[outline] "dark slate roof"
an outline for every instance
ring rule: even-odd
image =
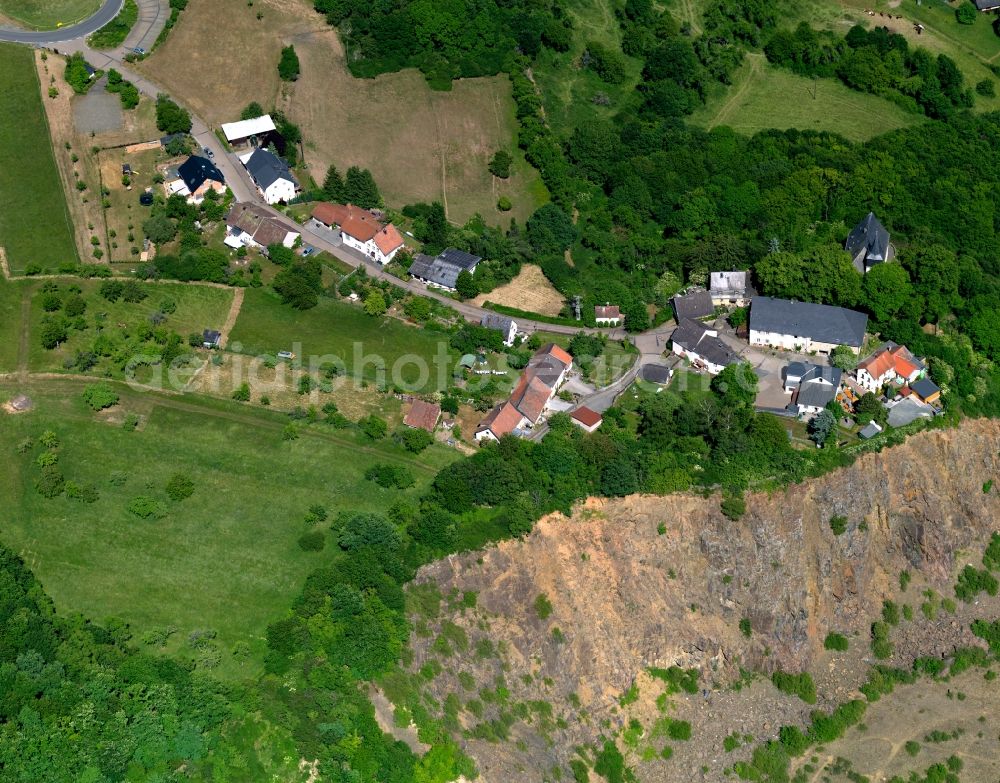
[[[208,342],[214,344],[218,343],[221,338],[221,334],[219,331],[207,329],[203,331],[203,338],[204,342]]]
[[[472,270],[482,260],[479,256],[454,248],[446,248],[438,257],[438,258],[463,270]]]
[[[739,362],[739,357],[727,344],[717,337],[709,334],[709,329],[703,324],[691,319],[684,319],[671,335],[671,341],[684,349],[695,353],[716,365],[726,366]]]
[[[670,368],[663,365],[655,364],[648,364],[641,367],[641,376],[643,380],[654,383],[660,384],[664,384],[668,382],[670,378]]]
[[[696,290],[681,296],[675,296],[672,300],[676,317],[679,324],[684,319],[696,319],[710,316],[714,314],[715,310],[710,293],[705,290]]]
[[[760,296],[752,300],[749,324],[751,330],[761,331],[809,338],[819,342],[859,347],[863,344],[868,318],[866,314],[835,306],[778,299]]]
[[[205,181],[209,180],[221,183],[225,182],[224,176],[212,162],[204,157],[193,155],[177,168],[177,172],[192,195]]]
[[[888,231],[873,213],[869,212],[867,216],[858,223],[849,235],[845,243],[845,248],[851,255],[853,260],[863,249],[865,266],[871,266],[889,260],[890,235]]]
[[[512,318],[496,313],[487,313],[482,316],[481,325],[484,327],[497,330],[502,332],[505,338],[509,333],[511,326],[514,322]]]
[[[983,11],[996,10],[994,9],[1000,8],[1000,0],[973,0],[974,4],[978,10]]]
[[[874,421],[872,421],[858,432],[858,436],[863,439],[870,439],[874,437],[882,431],[882,428]]]
[[[272,184],[280,179],[296,182],[287,164],[282,159],[265,149],[257,148],[247,160],[245,166],[255,181],[261,188],[266,190]]]
[[[801,379],[797,383],[798,390],[795,399],[796,404],[803,406],[825,407],[827,403],[834,399],[840,386],[843,373],[841,369],[833,367],[816,365],[811,363],[795,362],[786,366],[786,376],[797,376]]]
[[[450,247],[436,257],[431,257],[424,254],[416,254],[409,270],[410,275],[454,290],[459,272],[472,270],[482,258]]]
[[[923,378],[916,381],[910,385],[911,390],[924,400],[935,393],[940,392],[940,388],[929,378]]]

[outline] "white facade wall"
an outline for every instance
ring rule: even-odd
[[[295,183],[289,180],[283,179],[279,179],[270,185],[266,190],[262,190],[262,194],[266,203],[272,205],[282,202],[289,202],[295,197],[296,191]]]
[[[749,343],[752,345],[773,347],[805,353],[815,352],[819,354],[829,355],[838,344],[815,341],[808,337],[797,336],[751,329],[749,333]],[[847,346],[853,353],[858,354],[860,349],[852,346]]]

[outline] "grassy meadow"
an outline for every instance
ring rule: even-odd
[[[73,233],[62,185],[56,168],[31,48],[0,42],[0,146],[0,246],[4,246],[12,272],[21,271],[33,264],[48,268],[78,260],[73,238]]]
[[[0,273],[0,373],[11,372],[17,368],[19,346],[21,330],[22,285],[8,280]]]
[[[272,412],[201,398],[137,394],[120,385],[121,403],[103,414],[93,414],[80,397],[84,383],[68,379],[0,386],[0,399],[27,392],[36,404],[30,414],[4,415],[0,446],[10,464],[0,477],[0,504],[6,511],[0,537],[26,559],[62,612],[79,611],[97,620],[116,615],[130,622],[137,642],[147,630],[177,628],[166,647],[180,650],[191,630],[212,629],[224,650],[220,671],[236,675],[250,672],[262,651],[264,628],[287,609],[307,573],[325,560],[324,552],[304,552],[296,542],[305,531],[328,530],[330,522],[308,522],[305,517],[313,504],[324,505],[331,518],[342,510],[383,511],[398,499],[416,498],[439,468],[458,455],[451,449],[433,445],[417,459],[390,442],[362,442],[362,436],[318,424],[303,430],[299,440],[285,441],[282,434],[287,418]],[[89,504],[62,495],[48,500],[36,491],[38,445],[20,455],[16,446],[29,438],[36,440],[48,429],[58,434],[59,465],[67,480],[96,487],[100,498]],[[377,461],[405,463],[418,482],[406,491],[383,489],[362,477],[367,468]],[[194,480],[193,496],[172,502],[164,490],[168,480],[179,472]],[[161,518],[140,519],[127,506],[139,496],[153,498],[167,513]],[[229,652],[238,641],[248,643],[252,651],[248,662],[237,661]],[[138,430],[126,431],[119,423],[127,411],[142,416]]]
[[[89,17],[101,7],[101,0],[0,0],[0,16],[4,16],[22,26],[34,29],[47,30],[75,23]]]
[[[740,70],[736,73],[732,87],[716,86],[707,103],[691,116],[690,122],[708,129],[724,124],[741,133],[750,135],[766,128],[833,131],[853,141],[863,141],[885,132],[922,121],[921,115],[910,113],[887,100],[874,95],[853,90],[834,79],[810,79],[768,64],[762,54],[748,54]]]
[[[230,336],[229,348],[235,350],[238,342],[244,354],[274,354],[283,350],[294,351],[305,364],[311,356],[337,356],[343,361],[348,373],[371,382],[376,381],[373,361],[358,362],[355,351],[364,357],[381,357],[385,364],[388,383],[403,382],[417,387],[413,391],[430,391],[447,386],[459,356],[448,344],[447,336],[409,326],[390,318],[377,318],[367,315],[361,307],[340,301],[323,298],[315,308],[302,312],[283,304],[276,295],[263,289],[247,289],[239,318]],[[447,359],[447,370],[440,379],[432,358],[443,352]],[[429,367],[429,375],[421,385],[417,366],[405,358],[418,359]],[[398,372],[394,378],[393,368],[398,361]]]

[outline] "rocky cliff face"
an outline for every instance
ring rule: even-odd
[[[485,780],[539,779],[569,757],[558,748],[591,741],[624,721],[617,700],[645,667],[699,667],[706,689],[737,679],[740,668],[761,671],[811,669],[822,659],[824,635],[833,630],[864,639],[885,598],[898,598],[900,571],[914,574],[912,591],[929,587],[950,596],[955,571],[967,562],[977,562],[991,531],[1000,525],[1000,491],[983,492],[984,481],[1000,477],[1000,422],[970,421],[956,429],[921,433],[895,448],[863,456],[852,467],[775,493],[749,495],[746,515],[735,523],[720,515],[718,498],[681,495],[586,501],[568,518],[557,514],[541,520],[528,538],[437,562],[421,570],[416,582],[437,584],[442,592],[476,591],[477,609],[450,617],[471,639],[468,655],[444,661],[444,671],[428,686],[439,700],[450,692],[469,693],[503,679],[514,700],[548,700],[566,723],[550,730],[513,732],[521,741],[521,753],[506,757],[497,745],[472,740],[468,751],[483,763]],[[432,646],[441,618],[413,638],[415,670],[435,654]],[[970,640],[957,623],[950,633],[917,634],[937,653]],[[471,654],[482,637],[500,644],[497,657]],[[835,536],[828,521],[835,516],[847,517],[846,532]],[[535,608],[542,593],[551,605],[551,613]],[[463,711],[461,722],[468,729],[478,721]],[[739,629],[743,618],[750,619],[750,638]],[[465,691],[458,684],[459,669],[464,673]]]

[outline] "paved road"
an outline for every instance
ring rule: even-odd
[[[124,4],[124,0],[106,0],[102,7],[92,16],[76,24],[67,26],[54,31],[28,31],[11,28],[0,28],[0,41],[16,42],[37,45],[51,45],[86,37],[107,24],[118,14]]]

